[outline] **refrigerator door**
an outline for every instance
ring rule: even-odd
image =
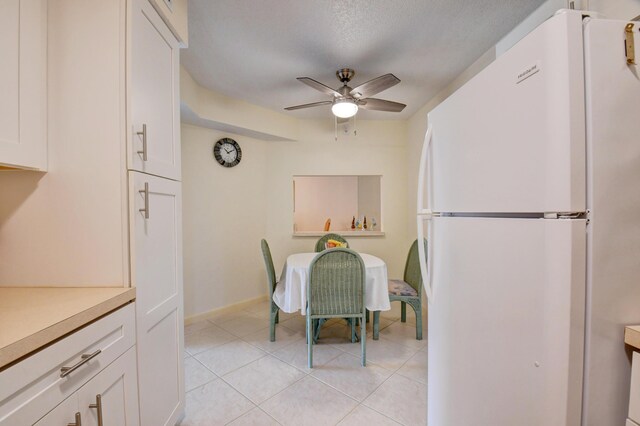
[[[640,324],[640,194],[638,190],[640,183],[640,120],[638,114],[640,107],[640,24],[634,21],[630,29],[635,39],[635,64],[628,64],[625,54],[626,22],[600,19],[585,21],[585,75],[587,92],[588,196],[588,206],[591,211],[589,238],[589,272],[587,284],[587,318],[585,366],[584,426],[624,425],[628,408],[631,369],[629,349],[622,344],[625,325]]]
[[[582,40],[582,18],[580,13],[567,11],[549,19],[429,113],[428,119],[433,128],[431,164],[432,178],[431,209],[435,212],[503,212],[523,213],[542,212],[580,212],[585,210],[585,133]]]
[[[429,340],[428,371],[428,424],[442,426],[471,425],[510,425],[529,426],[552,425],[579,425],[581,403],[585,275],[586,225],[584,220],[464,218],[434,217],[429,224],[433,241],[430,271],[432,275],[434,298],[428,308]]]

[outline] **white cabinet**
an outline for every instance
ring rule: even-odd
[[[0,134],[0,166],[33,169],[44,171],[47,167],[46,123],[47,103],[47,0],[1,0],[0,5],[0,54],[2,58],[0,62]]]
[[[132,348],[115,361],[36,423],[35,426],[57,426],[77,423],[79,421],[82,426],[139,426],[136,375],[136,365],[135,348]]]
[[[179,84],[179,44],[148,0],[133,0],[131,43],[132,57],[131,84],[131,142],[128,149],[129,155],[129,169],[174,179],[180,181],[180,128],[178,104]]]
[[[182,252],[181,240],[179,78],[179,43],[149,0],[56,0],[48,2],[48,49],[47,78],[50,110],[48,154],[50,170],[45,175],[22,173],[0,173],[0,224],[0,285],[49,286],[136,286],[140,405],[142,409],[141,424],[153,426],[175,422],[184,409],[183,361]],[[145,200],[149,205],[149,218],[144,217]],[[143,144],[142,129],[146,127],[146,151]],[[144,191],[144,182],[149,184],[148,198]]]
[[[640,353],[634,351],[632,355],[632,364],[630,386],[629,407],[628,418],[633,421],[636,423],[640,423]]]
[[[160,14],[177,39],[179,40],[182,47],[188,47],[188,9],[187,0],[149,0]]]
[[[82,424],[92,426],[135,426],[139,425],[136,365],[136,355],[135,348],[131,348],[128,352],[123,355],[83,386],[78,392],[79,411],[82,416]]]
[[[143,425],[175,424],[181,414],[184,404],[183,335],[182,253],[181,240],[181,183],[137,172],[130,172],[131,240],[131,253],[135,261],[132,265],[132,279],[136,289],[138,303],[137,310],[137,325],[141,421]]]
[[[103,419],[111,421],[103,425],[138,425],[138,397],[137,388],[134,304],[129,304],[76,331],[47,347],[0,372],[0,426],[31,425],[65,425],[74,421],[75,413],[80,413],[83,425],[97,425],[97,408],[91,408],[89,404],[95,404],[97,394],[101,394]]]

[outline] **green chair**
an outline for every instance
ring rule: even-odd
[[[341,236],[337,234],[333,233],[328,233],[323,236],[316,242],[315,251],[316,252],[321,252],[325,250],[325,244],[329,239],[333,239],[339,241],[339,242],[347,244],[347,247],[349,247],[348,242]]]
[[[413,308],[416,318],[416,340],[422,340],[422,279],[419,261],[418,241],[416,239],[411,246],[406,261],[403,280],[392,279],[388,281],[389,295],[390,302],[401,301],[401,322],[406,322],[406,305],[408,304]],[[380,311],[374,311],[373,339],[377,340],[379,336],[379,317]],[[424,239],[425,253],[427,249],[427,243]]]
[[[276,287],[277,283],[271,254],[269,246],[266,240],[262,238],[261,243],[262,251],[266,269],[269,289],[270,311],[270,341],[275,342],[275,324],[279,322],[279,308],[273,300],[273,293]]]
[[[328,318],[348,318],[352,324],[352,340],[355,329],[353,327],[356,319],[360,319],[360,336],[363,367],[366,363],[365,296],[365,266],[360,256],[355,251],[344,248],[336,248],[319,253],[310,264],[306,291],[307,301],[306,308],[308,359],[308,366],[312,369],[312,354],[316,322]]]

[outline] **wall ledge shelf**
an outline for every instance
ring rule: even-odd
[[[325,235],[329,233],[335,233],[340,235],[344,237],[380,237],[385,236],[385,232],[381,231],[299,231],[292,234],[293,237],[320,237]]]

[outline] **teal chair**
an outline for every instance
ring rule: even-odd
[[[419,262],[418,240],[415,240],[411,246],[406,261],[403,280],[391,279],[388,281],[389,295],[390,302],[401,301],[401,322],[406,322],[406,304],[410,305],[414,310],[416,318],[416,340],[422,340],[422,277]],[[374,311],[373,339],[377,340],[379,336],[379,311]],[[425,254],[427,250],[427,243],[424,239]]]
[[[325,244],[329,239],[333,239],[339,241],[339,242],[347,244],[347,247],[349,247],[348,242],[341,236],[337,234],[333,233],[328,233],[323,236],[316,242],[315,251],[316,252],[321,252],[325,250]]]
[[[365,292],[365,266],[360,256],[355,251],[344,248],[334,248],[334,249],[322,251],[310,263],[306,293],[307,298],[306,309],[308,356],[308,366],[312,369],[312,359],[314,336],[318,322],[328,318],[348,318],[352,326],[352,341],[355,330],[354,323],[359,318],[362,361],[362,366],[366,365]]]
[[[273,300],[273,293],[277,284],[276,277],[271,254],[269,246],[266,240],[262,238],[261,243],[262,251],[266,269],[269,289],[270,311],[270,341],[275,342],[275,324],[279,322],[279,308]]]

